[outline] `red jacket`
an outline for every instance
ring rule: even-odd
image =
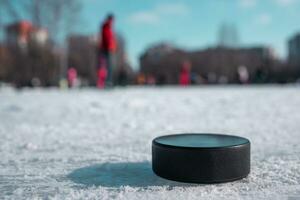
[[[106,20],[102,26],[101,39],[101,49],[107,52],[115,52],[117,47],[117,43],[116,41],[115,34],[114,34],[112,25],[113,21],[111,20]]]
[[[180,73],[179,82],[179,84],[183,86],[188,85],[190,85],[190,72],[186,70],[182,70]]]

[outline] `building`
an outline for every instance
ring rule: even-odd
[[[5,45],[1,44],[0,45],[0,82],[3,82],[7,80],[8,79],[9,71],[10,70],[8,66],[9,66],[10,61],[11,61],[9,52],[8,51],[8,50]]]
[[[126,42],[122,35],[118,34],[117,37],[117,42],[116,61],[116,68],[114,71],[114,75],[113,79],[115,84],[118,85],[125,85],[129,84],[133,82],[134,74],[133,70],[130,64],[129,63],[126,48]]]
[[[68,39],[68,51],[67,66],[70,67],[75,68],[77,71],[78,76],[84,84],[90,85],[91,84],[95,84],[96,80],[96,68],[97,46],[97,40],[96,38],[92,36],[80,35],[71,35]]]
[[[146,78],[150,77],[154,77],[156,83],[160,85],[163,84],[175,84],[178,82],[178,78],[181,67],[182,62],[186,59],[188,55],[186,51],[180,49],[175,47],[170,44],[166,43],[160,43],[149,47],[140,57],[140,73],[146,76]]]
[[[188,61],[191,63],[193,74],[196,82],[223,83],[227,82],[231,83],[235,83],[239,82],[238,69],[242,67],[242,68],[247,70],[249,74],[249,81],[256,82],[256,75],[260,73],[267,74],[272,70],[272,67],[277,61],[271,49],[267,47],[239,48],[233,48],[217,47],[205,49],[203,50],[189,51],[174,47],[171,45],[162,43],[149,48],[141,55],[140,60],[141,72],[147,76],[154,76],[156,79],[158,84],[177,84],[180,70],[183,62]]]
[[[237,29],[235,25],[231,24],[230,24],[225,23],[221,25],[218,35],[218,45],[219,47],[236,48],[239,46],[239,37]]]
[[[300,33],[299,33],[295,35],[288,41],[288,60],[290,65],[299,67],[300,69]]]

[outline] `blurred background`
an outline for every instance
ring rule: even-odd
[[[159,0],[130,1],[114,0],[0,0],[0,85],[10,85],[14,87],[56,87],[67,88],[70,76],[77,80],[71,87],[84,87],[97,85],[98,74],[97,70],[99,51],[101,44],[101,27],[108,13],[112,13],[114,17],[114,29],[118,46],[115,53],[115,65],[113,71],[113,85],[178,85],[223,84],[256,84],[279,83],[294,83],[300,81],[300,14],[300,0],[234,0],[230,1],[224,0],[213,1],[207,0],[198,1],[194,0],[179,1]]]

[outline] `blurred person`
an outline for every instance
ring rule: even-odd
[[[105,87],[107,76],[106,60],[102,57],[100,55],[99,60],[99,64],[97,72],[97,87],[101,89]]]
[[[249,74],[248,70],[246,66],[239,66],[238,69],[238,73],[239,81],[241,84],[245,84],[249,83]]]
[[[192,84],[206,84],[207,83],[207,79],[200,74],[195,73],[193,74],[192,75],[192,79],[191,77]]]
[[[197,74],[192,72],[190,76],[191,78],[190,77],[191,83],[192,84],[197,84],[198,82],[198,75]]]
[[[68,87],[68,80],[65,78],[60,78],[59,83],[59,88],[62,89],[67,89]]]
[[[184,62],[183,62],[179,77],[179,84],[182,86],[186,86],[191,84],[191,67],[190,62],[186,61]]]
[[[144,85],[146,82],[146,78],[144,74],[142,73],[141,73],[137,75],[137,84],[140,85]]]
[[[260,68],[256,70],[254,77],[254,82],[257,83],[266,83],[267,81],[268,75],[265,70],[264,70],[261,68]]]
[[[115,63],[114,58],[115,60],[115,54],[117,47],[117,43],[115,35],[113,28],[114,19],[114,15],[112,14],[108,14],[101,27],[101,42],[100,46],[101,56],[104,58],[106,66],[107,74],[105,84],[106,82],[105,86],[112,86],[113,84],[113,72]]]
[[[100,89],[105,87],[105,83],[107,76],[107,71],[105,66],[101,66],[98,70],[97,75],[98,79],[97,80],[97,87],[100,88]]]
[[[77,70],[75,68],[71,67],[70,67],[67,72],[68,86],[71,88],[76,86],[77,78]]]
[[[149,75],[147,78],[147,85],[155,85],[156,83],[156,79],[153,75]]]
[[[37,77],[33,77],[31,80],[31,86],[34,87],[40,87],[41,85],[41,80]]]

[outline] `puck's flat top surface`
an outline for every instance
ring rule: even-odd
[[[154,141],[155,143],[169,146],[174,147],[179,147],[198,148],[216,148],[231,147],[245,144],[250,142],[245,138],[230,135],[214,134],[197,134],[191,133],[193,134],[180,134],[168,135],[155,138]]]

